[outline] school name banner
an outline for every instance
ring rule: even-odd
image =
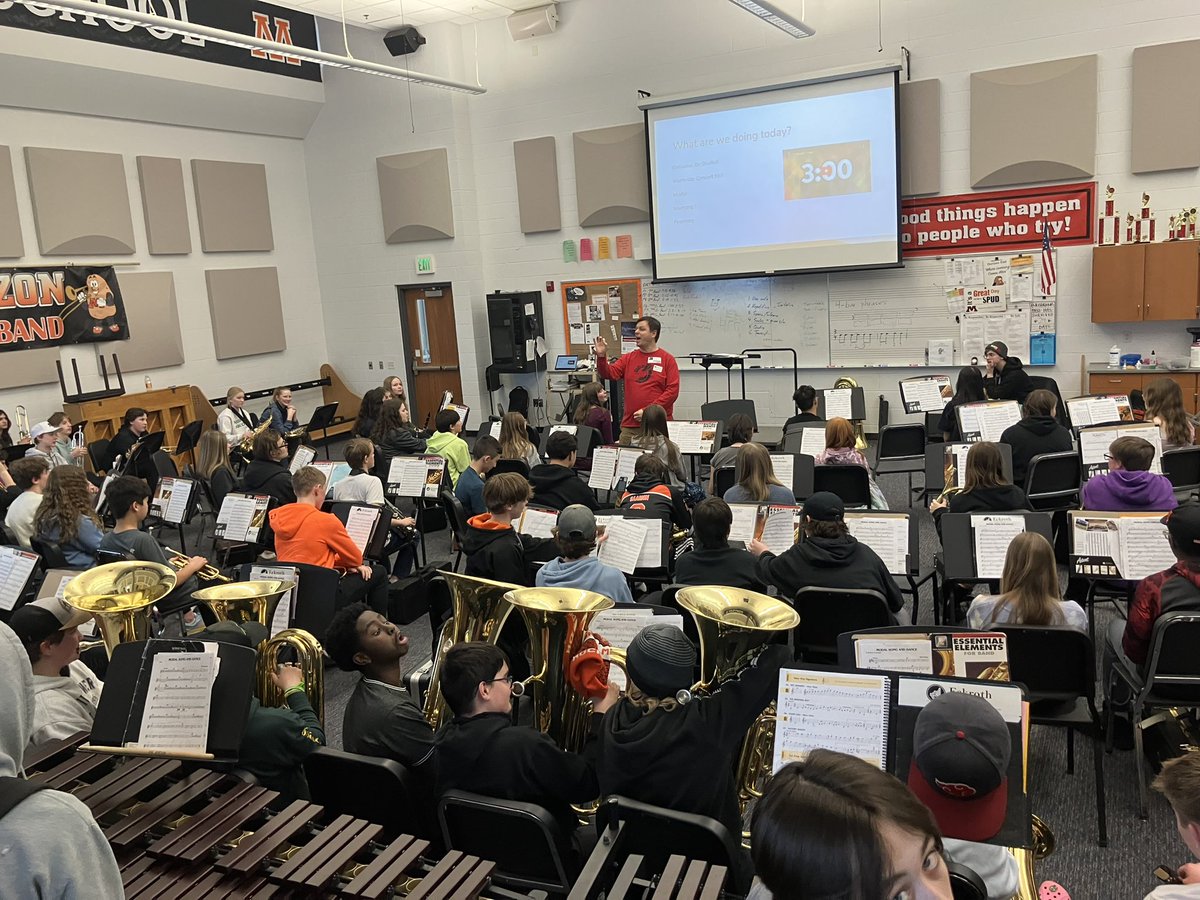
[[[57,267],[0,268],[0,352],[14,350],[128,339],[130,335],[124,305],[113,267]]]
[[[98,11],[96,15],[56,9],[30,0],[0,0],[0,25],[44,32],[168,54],[313,81],[321,81],[321,66],[285,54],[228,45],[173,31],[166,27],[148,26],[117,20],[122,9],[160,16],[175,21],[187,22],[279,43],[319,50],[315,16],[256,0],[97,0]]]
[[[1097,219],[1095,208],[1096,182],[1087,182],[1022,189],[904,200],[901,210],[902,255],[908,257],[998,253],[1040,246],[1047,228],[1053,247],[1094,244]]]

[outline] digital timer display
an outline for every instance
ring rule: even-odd
[[[783,150],[785,200],[790,201],[867,192],[871,192],[871,141],[856,141]]]

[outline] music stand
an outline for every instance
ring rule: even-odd
[[[939,586],[937,568],[932,564],[926,569],[922,569],[920,562],[920,547],[918,518],[914,511],[846,511],[846,518],[866,518],[903,515],[907,518],[907,548],[904,572],[890,572],[894,579],[904,579],[907,583],[907,589],[898,585],[902,594],[910,594],[912,598],[912,613],[911,620],[914,624],[918,620],[919,592],[921,586],[932,579],[932,594],[934,601],[935,620],[938,616],[938,605],[936,601]]]
[[[976,584],[987,583],[994,592],[999,590],[999,578],[979,578],[975,557],[971,518],[976,515],[1011,515],[1024,517],[1024,531],[1039,533],[1053,545],[1052,515],[1048,512],[1034,512],[1023,510],[1009,511],[990,511],[986,513],[945,513],[940,518],[943,551],[935,560],[935,567],[940,567],[939,575],[944,587],[952,583]],[[950,607],[950,623],[954,622],[956,610]],[[935,609],[935,622],[940,620]]]
[[[384,549],[390,529],[390,516],[385,510],[373,504],[355,501],[334,501],[326,500],[322,507],[323,511],[333,514],[345,525],[348,521],[351,508],[356,507],[366,507],[379,513],[375,526],[363,554],[364,558],[368,558],[376,560],[386,560]]]
[[[154,454],[162,449],[165,438],[165,430],[146,434],[130,448],[125,464],[122,468],[121,474],[135,475],[146,480],[152,494],[155,490],[159,476],[157,466],[154,461]]]
[[[178,443],[173,455],[180,456],[185,452],[189,454],[189,461],[194,471],[196,465],[194,452],[203,430],[203,423],[199,419],[184,426],[181,430]]]
[[[330,456],[327,441],[327,428],[332,424],[337,412],[338,401],[330,404],[322,405],[315,410],[304,430],[311,435],[316,429],[322,431],[326,460],[330,460]]]
[[[861,421],[866,419],[864,388],[860,386],[851,388],[831,388],[818,390],[818,409],[817,414],[824,420],[828,419],[825,408],[825,394],[827,390],[851,390],[851,421]]]
[[[0,455],[6,464],[10,464],[26,456],[28,450],[33,448],[33,443],[26,443],[24,444],[14,444],[13,446],[0,450]]]
[[[946,447],[970,447],[971,444],[962,442],[927,444],[925,448],[925,486],[923,490],[924,503],[928,503],[931,497],[940,495],[945,488],[945,462],[944,455]],[[1012,445],[1004,443],[995,443],[1002,456],[1002,467],[1006,482],[1013,483]]]

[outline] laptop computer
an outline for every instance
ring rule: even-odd
[[[567,355],[556,355],[555,371],[562,372],[573,372],[577,370],[579,361],[578,355]]]

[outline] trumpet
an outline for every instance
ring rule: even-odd
[[[196,576],[201,580],[208,582],[226,584],[235,580],[222,574],[216,566],[209,564],[197,571]],[[168,564],[178,572],[189,564],[191,557],[166,545],[165,550],[169,553]]]
[[[30,427],[29,418],[25,406],[18,404],[15,408],[15,419],[18,430],[19,443],[25,443],[30,441]]]

